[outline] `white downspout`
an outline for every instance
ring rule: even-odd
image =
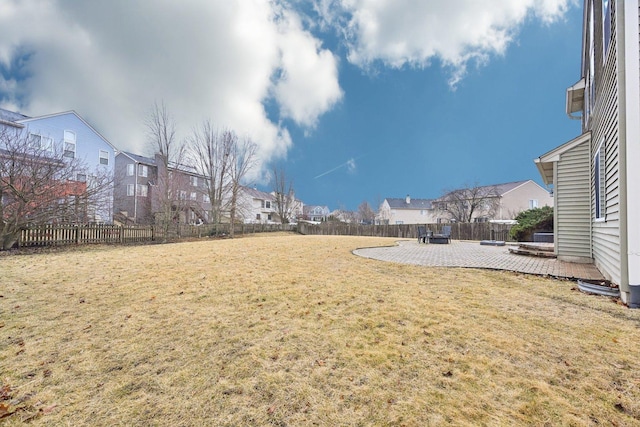
[[[624,61],[622,65],[624,69],[623,82],[620,86],[620,92],[624,94],[624,127],[620,129],[624,134],[625,141],[621,141],[623,167],[626,177],[622,176],[624,193],[620,196],[626,203],[626,208],[621,211],[621,239],[627,242],[626,248],[621,246],[622,256],[626,255],[627,281],[623,275],[622,291],[629,291],[627,284],[640,285],[640,51],[639,18],[638,1],[618,1],[617,6],[624,9],[622,19],[623,27],[621,32],[624,38],[623,54]]]
[[[137,197],[138,173],[139,163],[134,161],[134,214],[134,224],[137,224]]]

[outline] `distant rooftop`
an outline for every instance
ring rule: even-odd
[[[0,120],[1,120],[9,122],[15,122],[23,119],[28,118],[28,116],[15,112],[14,112],[0,108]]]
[[[394,209],[432,209],[432,199],[419,199],[409,198],[409,203],[407,203],[407,198],[387,198],[386,200],[390,207]]]

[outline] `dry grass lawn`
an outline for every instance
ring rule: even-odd
[[[355,257],[350,251],[358,247],[393,244],[393,239],[280,235],[136,247],[83,247],[72,250],[0,257],[0,421],[8,426],[29,425],[289,426],[570,425],[640,425],[640,310],[630,310],[604,297],[589,296],[576,291],[573,283],[511,273],[465,269],[439,269],[387,263]]]

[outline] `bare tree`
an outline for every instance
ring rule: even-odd
[[[276,211],[282,224],[288,224],[294,216],[294,206],[296,202],[295,199],[292,181],[288,180],[285,170],[281,167],[273,166],[271,180],[273,192],[275,199]]]
[[[444,191],[442,196],[435,201],[438,211],[447,213],[454,221],[467,223],[472,222],[475,217],[490,217],[494,215],[499,203],[499,194],[496,186],[480,186],[476,183],[473,185],[466,185],[459,189]]]
[[[257,146],[250,138],[246,137],[240,141],[236,137],[234,145],[230,147],[228,167],[228,174],[230,189],[230,223],[231,221],[230,234],[232,238],[234,234],[234,226],[239,207],[238,201],[239,195],[243,180],[251,169],[255,166],[256,160]]]
[[[367,201],[363,201],[358,207],[358,212],[359,222],[366,224],[373,224],[375,220],[375,212]]]
[[[180,214],[187,206],[186,185],[187,176],[182,173],[175,173],[185,160],[185,145],[177,140],[175,122],[165,107],[164,103],[158,104],[156,102],[146,121],[149,146],[155,156],[158,173],[157,179],[151,195],[152,199],[152,210],[157,213],[156,220],[163,226],[166,236],[172,221],[179,222]]]
[[[238,139],[234,132],[227,130],[218,131],[212,125],[210,121],[206,120],[198,128],[194,129],[193,133],[189,140],[194,164],[198,173],[207,177],[206,184],[206,189],[211,205],[211,221],[217,225],[221,222],[225,208],[225,201],[229,188],[228,176],[230,164],[230,157],[238,143]]]
[[[110,212],[112,184],[112,175],[105,169],[90,170],[80,159],[65,157],[64,148],[60,142],[44,147],[29,138],[28,131],[0,128],[0,249],[5,250],[11,248],[17,240],[21,229],[29,225],[39,225],[51,223],[77,224],[95,220],[97,212]]]

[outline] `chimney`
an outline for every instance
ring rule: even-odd
[[[410,204],[411,202],[411,200],[410,195],[407,195],[405,200],[406,202],[406,204]]]

